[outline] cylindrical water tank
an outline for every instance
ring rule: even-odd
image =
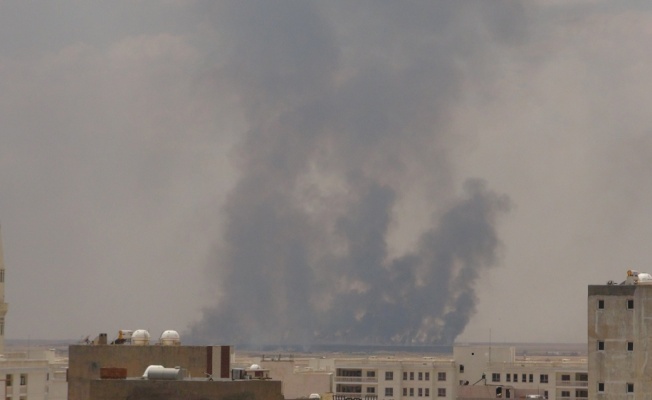
[[[152,380],[183,380],[183,370],[179,368],[152,368],[147,371],[147,379]]]

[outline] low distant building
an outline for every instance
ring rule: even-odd
[[[55,350],[28,350],[23,352],[12,352],[0,357],[0,388],[4,393],[4,399],[9,400],[65,400],[67,396],[67,388],[66,375],[67,359],[57,357]]]
[[[268,371],[268,376],[272,379],[282,381],[282,393],[286,399],[303,399],[308,398],[310,394],[317,393],[323,394],[331,392],[333,379],[334,374],[332,368],[326,368],[322,366],[310,365],[310,359],[306,358],[295,359],[278,357],[265,360],[257,360],[255,365],[259,365]],[[322,400],[327,397],[322,396]]]
[[[365,357],[346,356],[331,358],[258,358],[249,360],[268,370],[270,378],[282,380],[285,398],[307,398],[310,393],[320,393],[322,397],[337,400],[355,399],[364,400],[437,400],[454,399],[469,400],[492,399],[539,399],[561,400],[588,399],[588,376],[586,359],[578,357],[549,356],[541,357],[517,356],[514,346],[493,346],[485,345],[473,346],[459,345],[454,347],[453,356],[372,355]]]

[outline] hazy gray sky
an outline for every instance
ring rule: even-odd
[[[14,338],[74,339],[101,332],[145,328],[156,338],[164,329],[176,329],[204,341],[232,341],[238,330],[248,332],[244,341],[351,340],[412,342],[444,340],[473,341],[579,342],[586,340],[586,285],[623,280],[628,268],[651,272],[649,242],[652,238],[652,187],[646,183],[652,167],[651,79],[652,8],[644,2],[579,1],[404,1],[135,1],[93,2],[65,0],[0,2],[0,218],[6,265],[7,337]]]

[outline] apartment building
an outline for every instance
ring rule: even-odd
[[[586,358],[580,357],[565,358],[561,356],[543,357],[516,356],[515,348],[511,346],[477,346],[459,345],[454,347],[453,355],[430,356],[426,357],[408,354],[398,355],[373,355],[365,357],[342,356],[338,357],[284,360],[283,362],[257,359],[252,360],[268,369],[272,378],[276,378],[281,367],[285,374],[283,380],[285,398],[307,397],[311,393],[327,393],[337,400],[355,399],[368,400],[419,400],[519,398],[544,398],[561,400],[588,399],[588,378]],[[306,384],[305,377],[310,376],[311,372],[330,377],[330,385],[323,381]],[[301,379],[288,379],[288,371],[292,369],[301,375]]]
[[[592,285],[588,287],[588,359],[589,377],[588,394],[591,399],[615,400],[620,399],[635,400],[652,398],[652,275],[629,270],[625,281],[620,284],[609,283],[604,285]]]
[[[455,366],[451,360],[437,360],[432,357],[427,357],[419,359],[384,357],[378,357],[365,360],[347,359],[336,359],[334,363],[333,392],[335,399],[359,398],[364,399],[441,398],[450,398],[454,397],[456,383],[454,381]]]

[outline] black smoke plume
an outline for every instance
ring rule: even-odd
[[[499,262],[500,241],[496,231],[496,219],[510,208],[508,197],[492,192],[481,179],[466,179],[461,195],[455,195],[458,180],[451,157],[458,140],[447,115],[461,94],[465,74],[480,73],[486,50],[473,46],[473,35],[506,35],[506,27],[496,10],[487,13],[482,2],[454,6],[455,2],[365,2],[325,4],[307,1],[270,2],[266,0],[207,5],[205,12],[211,16],[222,43],[221,63],[205,74],[240,103],[248,127],[233,158],[242,174],[227,199],[223,237],[209,266],[218,278],[216,302],[190,330],[195,341],[264,344],[356,343],[367,344],[450,344],[463,330],[476,308],[475,286],[482,273]],[[476,33],[455,28],[455,22],[482,24]]]

